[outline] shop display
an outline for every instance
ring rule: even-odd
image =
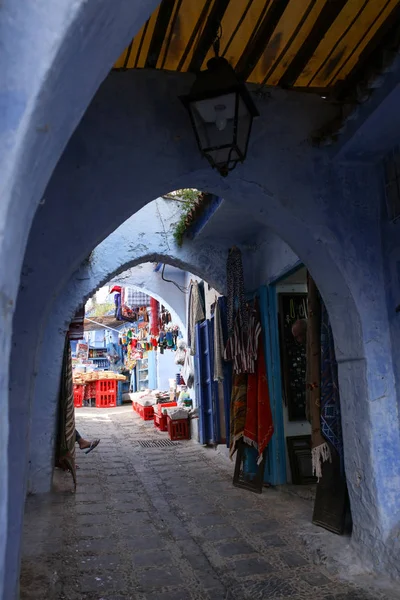
[[[83,342],[79,342],[77,345],[76,354],[76,358],[79,360],[77,361],[88,360],[89,348],[88,344]]]
[[[306,346],[298,343],[293,335],[292,330],[293,325],[299,320],[307,318],[307,294],[301,293],[282,293],[279,295],[280,333],[280,339],[282,366],[282,375],[284,398],[288,408],[288,413],[289,421],[294,421],[305,420],[306,416]]]
[[[179,343],[185,347],[179,327],[173,323],[170,312],[155,299],[122,286],[113,286],[110,291],[114,296],[115,319],[126,322],[116,327],[110,319],[111,315],[106,316],[103,322],[92,322],[99,327],[92,327],[86,332],[84,341],[77,343],[74,361],[75,406],[110,406],[130,400],[130,395],[137,391],[142,393],[157,387],[157,353],[176,352]],[[109,388],[100,403],[99,396],[99,387],[96,382],[113,380],[119,384]],[[155,403],[170,403],[170,392],[157,392]],[[147,417],[150,411],[145,411]]]

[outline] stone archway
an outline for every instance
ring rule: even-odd
[[[384,542],[400,521],[397,503],[399,468],[395,459],[399,450],[396,393],[390,354],[382,361],[382,348],[391,348],[383,280],[381,244],[376,206],[379,183],[373,172],[360,166],[346,167],[332,166],[323,151],[312,149],[306,139],[326,118],[329,110],[317,99],[278,92],[266,103],[258,99],[261,116],[253,136],[247,163],[223,181],[200,161],[188,123],[176,96],[186,92],[191,78],[144,73],[131,73],[123,81],[116,73],[108,77],[63,155],[44,197],[31,232],[14,322],[15,356],[25,346],[34,357],[54,300],[62,293],[70,277],[94,246],[133,212],[161,193],[188,185],[215,192],[229,201],[243,204],[283,238],[310,269],[322,293],[331,316],[339,358],[347,447],[346,463],[352,500],[360,508],[354,534],[363,544],[372,539],[368,552],[381,555],[380,568],[385,568],[396,543],[392,538],[385,549]],[[16,123],[9,130],[16,132],[15,143],[6,154],[4,176],[6,187],[1,209],[3,264],[0,270],[4,325],[0,334],[2,351],[0,400],[4,415],[10,407],[17,412],[9,415],[12,420],[28,411],[35,373],[32,361],[27,369],[23,396],[12,374],[10,404],[7,389],[12,317],[25,245],[33,215],[60,154],[109,67],[153,7],[121,0],[117,3],[77,2],[65,9],[60,0],[20,14],[16,7],[7,7],[9,22],[20,30],[14,40],[30,40],[19,53],[10,43],[4,57],[19,56],[19,62],[13,63],[13,77],[23,83]],[[6,530],[6,507],[23,506],[25,480],[20,471],[16,493],[7,492],[7,469],[16,449],[24,444],[24,430],[16,428],[7,454],[8,423],[0,422],[0,526]],[[12,542],[14,566],[8,573],[7,598],[15,595],[18,536]],[[77,52],[90,25],[85,54]],[[95,210],[96,226],[88,232],[86,223]],[[3,581],[4,547],[0,547],[0,580]],[[33,47],[37,59],[35,71],[30,69]],[[34,29],[37,39],[20,35]],[[372,535],[370,521],[376,525]]]
[[[387,423],[374,420],[374,409],[382,410],[382,401],[393,413],[396,395],[376,395],[381,388],[380,373],[368,371],[368,364],[378,348],[367,341],[387,338],[385,303],[379,287],[370,289],[368,309],[361,303],[362,291],[361,279],[367,269],[381,279],[378,242],[361,255],[362,240],[350,235],[355,223],[371,233],[376,229],[373,211],[364,210],[361,220],[357,205],[350,210],[347,198],[360,195],[360,183],[355,175],[343,188],[342,181],[346,172],[317,160],[316,151],[303,144],[304,136],[319,115],[311,113],[308,99],[301,103],[301,129],[290,105],[282,109],[277,99],[267,110],[279,113],[287,128],[276,135],[267,114],[261,119],[259,132],[255,135],[248,162],[223,181],[208,169],[198,169],[199,159],[189,130],[182,117],[170,76],[134,73],[125,91],[137,92],[136,114],[131,111],[132,103],[128,92],[117,97],[111,94],[113,76],[107,81],[70,143],[50,183],[30,236],[15,323],[16,353],[22,351],[27,338],[40,340],[50,307],[49,294],[57,297],[64,290],[70,275],[97,241],[103,237],[130,212],[143,206],[149,194],[189,186],[206,189],[237,205],[242,205],[286,241],[309,268],[321,291],[331,316],[336,341],[345,411],[345,437],[349,451],[346,456],[352,503],[363,507],[362,497],[367,493],[371,500],[366,512],[382,523],[378,506],[383,507],[388,496],[376,485],[379,469],[371,450],[371,440],[364,436],[365,430],[373,427],[387,431]],[[19,410],[31,390],[33,366],[16,389],[16,377],[11,388],[13,409]],[[359,413],[353,397],[368,399],[370,392],[381,400],[378,404],[366,403],[364,414]],[[355,531],[360,540],[369,535],[364,526],[368,519],[361,510]],[[389,424],[389,447],[396,448],[399,442],[396,422]],[[146,161],[156,147],[157,171],[149,173]],[[334,220],[326,209],[334,199],[337,206],[343,206]],[[168,126],[160,118],[157,102],[161,97],[168,118]],[[149,138],[138,115],[149,110],[145,126],[152,133]],[[105,109],[119,118],[112,127],[104,114]],[[57,254],[43,254],[43,246],[63,249]],[[202,258],[203,266],[214,265],[213,257],[206,253]],[[392,377],[389,365],[385,365],[383,375],[385,383]],[[134,136],[126,135],[128,123],[140,132]],[[297,153],[287,147],[288,139],[299,145]],[[285,175],[285,168],[295,175],[291,182]],[[369,329],[372,307],[374,330]],[[297,128],[296,141],[288,134]],[[141,239],[135,239],[132,246],[141,246]],[[374,188],[372,179],[368,195]],[[86,227],[92,217],[92,228]],[[177,78],[176,85],[184,85]]]
[[[173,245],[173,233],[170,226],[176,212],[176,205],[160,198],[149,204],[129,219],[95,248],[91,255],[71,277],[61,293],[55,301],[46,320],[43,336],[44,343],[38,347],[37,374],[34,385],[33,396],[31,429],[36,432],[30,446],[29,475],[28,491],[38,493],[50,491],[53,467],[54,441],[54,431],[57,403],[57,394],[65,335],[71,319],[79,305],[113,277],[134,266],[149,262],[163,262],[190,272],[210,282],[216,289],[223,290],[225,285],[225,258],[224,249],[215,245],[199,245],[195,243],[187,247],[179,248]],[[152,230],[147,243],[132,244],[132,239],[136,239],[141,233],[145,222],[150,222]],[[213,257],[213,266],[206,270],[206,256]],[[13,471],[20,465],[18,457],[14,458]],[[161,288],[153,283],[153,289],[160,293]],[[184,318],[180,309],[179,314]]]

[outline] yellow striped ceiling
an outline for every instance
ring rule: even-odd
[[[228,60],[242,79],[248,82],[270,86],[294,87],[318,92],[335,89],[366,65],[373,52],[383,44],[390,29],[400,18],[400,0],[163,0],[115,64],[115,69],[147,68],[186,72],[196,72],[205,68],[208,59],[213,56],[212,43],[220,30],[220,54]]]

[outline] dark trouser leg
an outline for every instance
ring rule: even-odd
[[[81,441],[81,436],[77,430],[75,428],[76,443],[79,443],[80,439]]]

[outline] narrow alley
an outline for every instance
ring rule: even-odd
[[[49,495],[28,497],[25,523],[21,585],[21,600],[121,600],[126,599],[149,600],[228,600],[277,598],[332,600],[372,600],[396,597],[377,592],[373,593],[337,579],[326,569],[313,563],[295,530],[295,521],[303,513],[308,521],[311,507],[307,501],[273,489],[265,489],[261,496],[232,487],[233,463],[213,450],[204,448],[190,441],[176,443],[162,438],[150,422],[143,422],[128,406],[106,411],[99,409],[81,409],[76,416],[77,426],[82,435],[102,438],[99,447],[87,456],[77,448],[78,484],[76,494],[72,493],[72,480],[69,474],[56,471],[55,492]],[[309,524],[316,535],[321,530]]]

